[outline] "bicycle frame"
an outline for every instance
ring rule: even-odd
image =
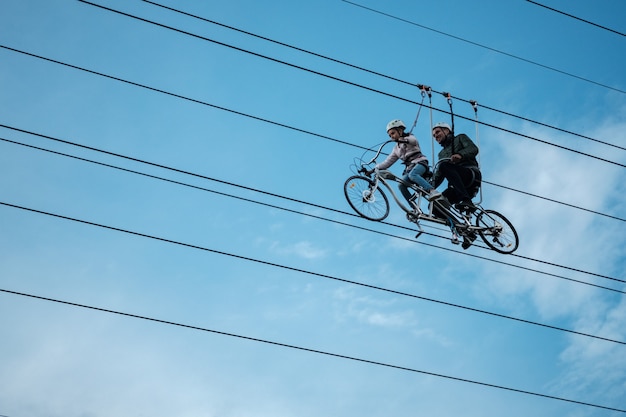
[[[452,239],[455,243],[458,242],[459,235],[463,236],[470,233],[478,233],[486,229],[479,226],[472,225],[471,220],[473,213],[470,212],[466,215],[457,210],[444,199],[442,200],[429,201],[428,207],[428,211],[424,212],[421,208],[421,200],[427,192],[418,185],[413,183],[408,183],[391,172],[387,170],[381,170],[375,167],[374,174],[372,191],[375,191],[382,184],[390,193],[396,203],[407,215],[408,220],[414,223],[418,226],[419,231],[415,238],[420,236],[423,232],[420,222],[422,220],[443,225],[449,226],[453,234]],[[408,208],[398,196],[391,186],[389,182],[393,182],[398,184],[402,184],[415,192],[415,201],[413,201],[412,207]],[[380,147],[372,159],[366,164],[362,165],[363,170],[365,165],[370,165],[375,162],[381,153],[384,146],[393,141],[386,141]],[[434,215],[435,207],[442,214],[446,215],[446,218],[439,217]],[[478,204],[475,211],[484,211]]]
[[[454,234],[459,229],[466,231],[471,231],[478,232],[481,228],[470,223],[471,215],[464,215],[457,210],[452,206],[436,200],[428,202],[428,211],[421,210],[421,202],[427,192],[416,184],[408,183],[387,170],[380,170],[375,167],[372,191],[374,191],[382,185],[391,195],[396,204],[406,213],[409,220],[417,225],[419,229],[418,237],[423,232],[419,221],[423,220],[443,225],[450,226]],[[412,204],[407,203],[413,207],[408,207],[398,196],[392,187],[390,182],[404,185],[415,192],[415,199]],[[443,214],[445,214],[447,218],[438,217],[433,214],[436,207]],[[478,206],[476,210],[481,210]]]

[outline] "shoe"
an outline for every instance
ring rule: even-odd
[[[433,188],[428,193],[428,197],[429,201],[434,201],[439,199],[443,196],[442,195],[440,192]]]
[[[464,237],[462,245],[462,247],[464,250],[469,248],[473,243],[476,240],[477,236],[476,234],[472,232],[465,236]]]
[[[466,199],[455,205],[455,207],[460,211],[467,211],[471,212],[475,210],[476,208],[472,201],[468,199]]]

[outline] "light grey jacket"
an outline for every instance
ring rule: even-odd
[[[428,164],[427,157],[423,155],[416,137],[411,134],[400,139],[394,147],[392,151],[384,161],[377,165],[377,169],[386,169],[390,167],[399,160],[402,160],[405,165],[409,166],[413,164],[420,163]]]

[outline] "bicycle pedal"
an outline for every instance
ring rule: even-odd
[[[410,212],[406,213],[406,217],[409,222],[416,223],[418,226],[419,228],[419,213],[415,211]]]

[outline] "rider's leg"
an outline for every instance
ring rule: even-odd
[[[399,190],[406,200],[410,202],[411,200],[412,195],[407,186],[401,182],[398,185]],[[409,179],[408,175],[404,175],[402,178],[404,182],[410,183],[410,179]]]
[[[427,172],[427,167],[422,164],[417,164],[408,174],[408,179],[417,184],[427,192],[434,188],[429,182],[425,180],[423,176]]]
[[[428,197],[430,201],[435,200],[441,197],[441,194],[424,178],[424,174],[428,171],[428,167],[422,164],[417,164],[408,174],[408,178],[415,183],[425,190]]]
[[[463,249],[468,249],[473,243],[476,240],[477,236],[475,232],[470,232],[463,237],[463,241],[462,245]]]
[[[442,162],[439,167],[441,173],[448,181],[448,186],[454,188],[455,193],[462,202],[471,202],[471,199],[464,185],[464,183],[471,179],[472,171],[468,168],[453,164],[450,162]]]

